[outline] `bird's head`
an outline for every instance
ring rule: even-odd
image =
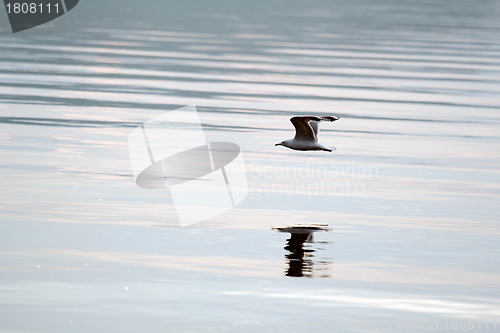
[[[281,141],[283,142],[276,143],[275,146],[283,146],[288,147],[288,145],[287,141]]]

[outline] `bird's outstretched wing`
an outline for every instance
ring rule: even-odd
[[[322,117],[312,116],[297,116],[290,119],[296,130],[295,139],[299,139],[312,140],[317,141],[319,130],[319,125],[318,127],[320,121],[328,121],[332,122],[338,120],[340,117],[332,116],[326,116]]]
[[[315,135],[316,139],[318,138],[319,130],[319,121],[314,121],[310,121],[309,125],[311,126]],[[332,122],[337,120],[340,118],[336,116],[323,116],[325,117],[320,117],[321,119],[320,121],[328,121]]]
[[[314,116],[299,116],[295,117],[292,117],[290,120],[294,126],[296,130],[295,139],[310,140],[317,141],[315,132],[309,123],[312,121],[321,121],[321,118]]]

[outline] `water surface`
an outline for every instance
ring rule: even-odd
[[[5,332],[325,332],[374,332],[382,324],[386,332],[452,330],[467,321],[469,331],[500,330],[500,293],[499,200],[500,192],[500,40],[500,1],[301,1],[213,2],[187,1],[183,3],[86,0],[55,22],[12,35],[2,8],[0,26],[0,310],[0,331]],[[167,192],[140,189],[134,183],[127,150],[128,135],[137,125],[166,111],[192,104],[197,106],[208,140],[235,142],[242,148],[251,192],[239,207],[208,221],[184,228],[178,226],[171,197]],[[273,144],[294,136],[289,117],[302,114],[339,115],[339,122],[322,124],[321,143],[338,148],[334,153],[291,151]],[[331,232],[316,232],[311,243],[272,229],[315,225],[327,226]]]

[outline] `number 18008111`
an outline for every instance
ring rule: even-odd
[[[46,4],[40,3],[36,3],[6,3],[6,7],[8,14],[54,14],[52,13],[58,14],[60,9],[59,7],[59,3],[50,3]]]

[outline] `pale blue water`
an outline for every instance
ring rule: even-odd
[[[392,332],[457,331],[480,332],[500,330],[500,211],[498,207],[500,196],[500,1],[303,1],[213,2],[189,1],[181,3],[86,0],[56,22],[12,35],[3,6],[0,15],[0,332]],[[208,221],[182,228],[178,226],[171,198],[166,192],[141,189],[134,184],[127,149],[128,134],[139,124],[166,111],[191,104],[197,105],[208,139],[239,143],[245,161],[251,193],[239,207]],[[339,115],[339,122],[322,124],[321,143],[338,148],[334,153],[292,151],[273,145],[294,135],[289,117],[300,114]],[[317,232],[302,273],[308,277],[288,277],[287,235],[271,228],[313,224],[329,225],[331,232]]]

